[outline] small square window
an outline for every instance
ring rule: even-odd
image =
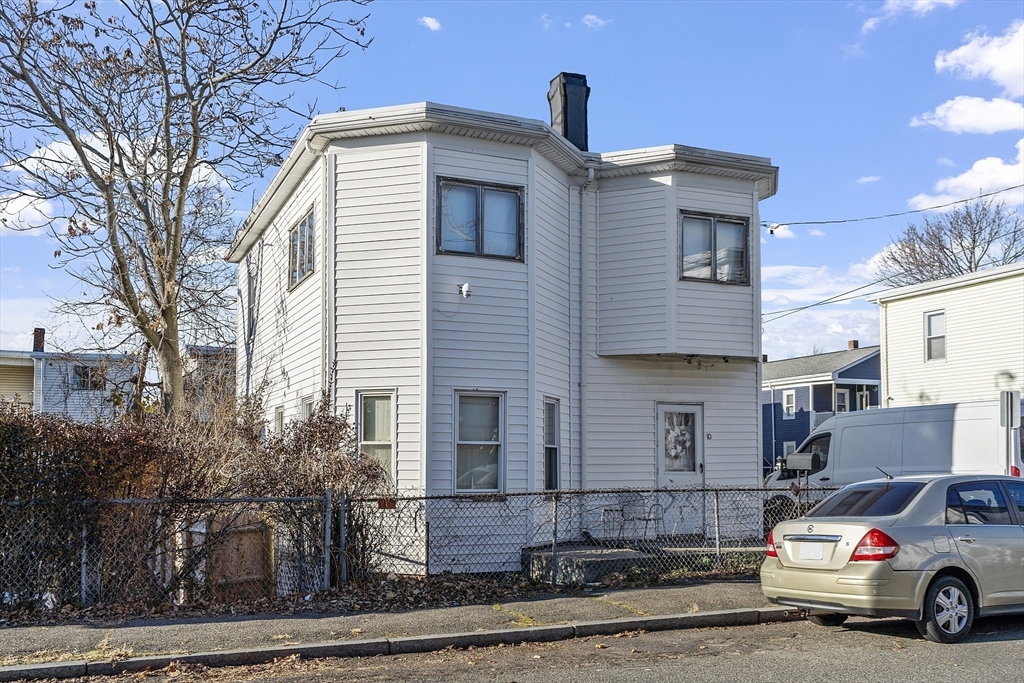
[[[694,279],[733,284],[748,284],[748,275],[747,220],[743,219],[683,213],[680,217],[681,243],[681,279]]]
[[[515,260],[522,260],[523,238],[522,203],[523,188],[475,183],[466,181],[440,178],[438,182],[437,253],[474,255]]]
[[[783,447],[784,455],[787,456],[795,452],[797,445],[795,441],[783,441]]]
[[[929,313],[925,314],[925,346],[926,360],[945,360],[946,354],[945,315],[943,310],[939,312]]]
[[[86,391],[96,391],[104,389],[106,383],[105,374],[101,368],[84,365],[75,365],[73,369],[73,374],[71,382],[71,386],[73,390]]]
[[[312,274],[314,267],[314,215],[311,207],[309,215],[289,231],[289,287],[294,287]]]

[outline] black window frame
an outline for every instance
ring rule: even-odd
[[[435,209],[436,227],[435,232],[437,255],[452,255],[494,259],[505,261],[525,262],[525,187],[443,176],[436,176],[436,205]],[[444,188],[448,185],[472,188],[476,191],[476,250],[472,252],[446,250],[442,248],[442,225]],[[515,193],[517,197],[517,256],[508,256],[484,253],[483,198],[487,189]]]
[[[680,210],[678,216],[678,247],[677,251],[678,265],[678,277],[679,281],[708,282],[724,285],[739,286],[751,286],[751,240],[750,221],[749,217],[684,210]],[[684,221],[687,217],[705,220],[710,219],[712,223],[711,236],[711,262],[710,267],[711,277],[707,278],[684,275]],[[719,220],[730,223],[739,223],[743,225],[743,243],[744,275],[742,280],[718,280],[717,253],[716,247],[718,234],[717,225]]]
[[[315,245],[315,208],[311,206],[301,219],[289,230],[287,239],[288,259],[288,269],[289,291],[293,290],[300,284],[310,278],[316,270]],[[304,251],[300,242],[308,233],[308,243]],[[305,262],[299,265],[300,253],[306,256]],[[308,265],[308,269],[300,273],[299,267]],[[308,225],[308,231],[303,231],[303,228]]]

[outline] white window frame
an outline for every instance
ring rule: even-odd
[[[314,408],[314,400],[313,396],[307,396],[301,400],[301,404],[300,415],[302,419],[307,419],[313,414]]]
[[[947,323],[944,309],[925,312],[923,320],[924,326],[923,330],[924,342],[924,356],[925,362],[944,362],[948,356],[947,341]],[[934,339],[941,339],[943,340],[943,352],[941,356],[931,357],[930,353],[929,342]],[[931,320],[941,316],[942,320],[943,332],[941,335],[929,335],[929,324]]]
[[[452,470],[453,474],[453,490],[457,493],[476,494],[499,493],[504,490],[505,482],[504,472],[507,435],[506,426],[506,393],[499,391],[457,390],[454,393]],[[462,489],[458,488],[459,473],[458,468],[458,445],[489,445],[494,444],[498,446],[497,477],[496,489]],[[497,441],[461,441],[459,435],[460,398],[464,396],[494,397],[498,398],[498,427],[499,433]]]
[[[545,397],[543,401],[543,438],[544,490],[561,490],[561,463],[560,400],[556,398]],[[553,407],[553,423],[549,431],[548,426],[549,406]],[[549,432],[553,438],[549,440]],[[549,475],[553,474],[553,482]],[[551,470],[553,460],[553,471]]]
[[[783,390],[782,395],[782,411],[784,420],[790,420],[795,419],[796,413],[796,405],[795,390]],[[787,409],[787,404],[790,404],[792,409],[791,412]]]
[[[358,447],[362,453],[364,444],[377,446],[386,445],[390,446],[391,452],[391,461],[388,467],[388,476],[393,487],[397,485],[397,446],[396,442],[397,430],[397,390],[361,390],[356,393],[356,420]],[[364,398],[380,398],[387,397],[390,401],[390,441],[367,441],[364,437]]]
[[[711,214],[685,210],[679,212],[678,223],[678,239],[679,279],[703,282],[711,282],[728,285],[750,286],[751,270],[750,222],[746,217]],[[686,218],[711,221],[710,268],[710,277],[700,277],[684,274],[684,222]],[[731,224],[741,224],[743,228],[743,248],[742,261],[743,277],[738,279],[718,279],[718,221]]]
[[[289,290],[293,289],[310,277],[315,269],[315,220],[314,207],[311,206],[305,216],[294,226],[289,230],[287,243],[288,255],[288,272]]]
[[[274,422],[275,432],[279,434],[283,433],[284,429],[284,406],[279,406],[275,408],[274,415]]]
[[[436,184],[437,191],[436,206],[436,253],[440,254],[476,257],[524,262],[525,231],[524,202],[524,187],[438,176]],[[476,220],[476,243],[474,252],[443,249],[443,220],[445,205],[445,187],[462,187],[475,189],[477,197]],[[512,256],[487,253],[484,248],[485,227],[484,222],[484,194],[488,190],[512,193],[517,196],[517,210],[516,223],[517,237],[516,254]]]
[[[836,389],[834,401],[835,401],[835,413],[841,413],[850,412],[850,394],[849,389]],[[839,398],[841,394],[844,397],[843,402],[844,410],[839,410]]]
[[[797,447],[797,442],[793,441],[783,441],[783,457],[787,456],[795,452]]]

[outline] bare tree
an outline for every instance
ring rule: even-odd
[[[1024,224],[1019,213],[1006,208],[1004,203],[989,198],[976,200],[959,205],[947,213],[930,218],[926,217],[921,227],[911,224],[882,255],[879,273],[890,284],[898,286],[913,284],[966,274],[986,268],[1024,260]]]
[[[118,3],[21,0],[0,0],[0,202],[37,203],[60,247],[55,256],[85,287],[84,299],[67,303],[67,310],[101,319],[94,327],[105,331],[105,345],[136,343],[153,351],[161,374],[165,409],[172,413],[183,399],[182,354],[186,343],[216,343],[218,331],[232,329],[233,271],[221,258],[236,226],[229,199],[245,184],[281,162],[281,154],[291,143],[299,114],[304,122],[311,112],[296,112],[289,103],[288,86],[316,80],[352,46],[366,47],[365,16],[341,19],[343,3],[367,4],[368,0],[122,0]]]

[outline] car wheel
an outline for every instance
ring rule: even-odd
[[[974,607],[973,598],[969,590],[962,581],[952,576],[942,576],[933,582],[927,592],[924,605],[923,620],[916,623],[919,632],[928,640],[939,643],[953,643],[958,642],[967,636],[972,626],[974,617]]]
[[[833,627],[842,625],[847,619],[849,615],[834,613],[827,614],[820,614],[810,615],[807,617],[810,622],[819,626],[826,626]]]

